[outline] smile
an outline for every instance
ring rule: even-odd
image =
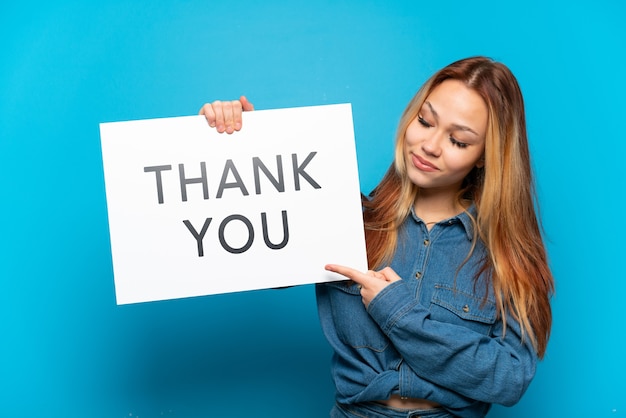
[[[421,171],[434,172],[440,170],[435,165],[422,158],[415,154],[411,153],[411,158],[414,166]]]

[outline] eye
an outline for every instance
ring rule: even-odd
[[[461,148],[465,148],[469,145],[466,143],[464,143],[456,140],[454,137],[450,136],[450,141],[453,145],[454,146]]]
[[[433,126],[425,120],[422,116],[418,115],[417,118],[418,122],[423,126],[428,128]]]

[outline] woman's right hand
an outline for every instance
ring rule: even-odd
[[[241,129],[242,125],[242,118],[241,116],[243,111],[250,111],[254,110],[254,106],[245,96],[241,96],[239,100],[225,101],[216,101],[203,105],[199,112],[200,115],[204,115],[211,127],[215,127],[217,132],[230,134]]]

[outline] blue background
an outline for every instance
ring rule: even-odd
[[[312,286],[121,306],[115,304],[98,125],[102,122],[195,114],[205,101],[248,95],[259,109],[352,102],[362,189],[369,192],[391,161],[393,137],[400,114],[411,96],[432,72],[454,60],[479,53],[506,62],[517,76],[525,94],[529,132],[549,252],[557,284],[553,333],[548,353],[524,399],[514,408],[494,407],[491,417],[626,417],[624,298],[626,283],[623,267],[625,225],[622,212],[626,84],[624,80],[626,6],[621,1],[449,1],[205,1],[11,2],[3,5],[0,20],[0,321],[0,417],[236,417],[325,416],[332,403],[333,391],[328,370],[330,352],[318,325]]]

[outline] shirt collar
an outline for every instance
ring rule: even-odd
[[[459,213],[459,214],[448,219],[445,221],[449,224],[460,222],[463,226],[465,230],[468,241],[472,241],[474,237],[474,226],[471,217],[477,218],[476,217],[477,212],[474,203],[466,211]],[[415,221],[420,222],[424,222],[414,213],[414,205],[411,208],[411,215]]]

